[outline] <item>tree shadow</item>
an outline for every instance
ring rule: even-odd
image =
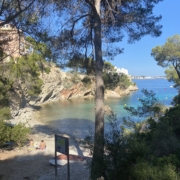
[[[24,154],[21,154],[17,156],[11,158],[11,154],[13,154],[13,150],[12,152],[8,152],[10,158],[3,159],[5,158],[3,157],[1,157],[0,164],[0,174],[4,176],[3,177],[2,180],[13,180],[18,179],[16,180],[26,179],[25,177],[29,178],[30,179],[34,179],[38,178],[44,174],[45,173],[47,173],[53,169],[49,163],[47,162],[53,157],[50,155],[45,155],[44,152],[39,153],[35,154],[36,155],[30,153],[24,152]]]
[[[69,145],[70,153],[73,152],[78,155],[80,156],[84,156],[84,154],[89,154],[89,150],[84,148],[79,142],[87,136],[92,135],[92,133],[94,122],[90,120],[86,119],[74,119],[70,118],[72,119],[64,119],[51,121],[49,124],[37,124],[32,127],[32,135],[38,135],[42,137],[54,138],[54,136],[55,134],[69,138]],[[54,146],[54,143],[50,142],[51,145]]]
[[[87,119],[68,118],[64,119],[60,119],[54,120],[49,123],[47,123],[43,125],[38,124],[33,126],[33,130],[32,133],[43,133],[52,136],[55,134],[65,135],[71,138],[78,139],[84,139],[84,138],[92,133],[91,130],[94,130],[94,122],[88,119]]]
[[[26,180],[35,180],[40,179],[40,177],[46,176],[50,175],[49,179],[55,179],[55,167],[49,164],[49,161],[52,157],[52,155],[47,153],[46,151],[39,151],[33,150],[37,152],[25,152],[21,151],[19,155],[13,156],[12,157],[10,152],[9,157],[10,158],[5,158],[0,155],[0,176],[2,176],[2,180]],[[58,174],[67,174],[67,164],[66,167],[60,166],[58,168]],[[86,164],[81,162],[81,164],[79,161],[80,166],[82,166],[81,170],[82,174],[85,169]],[[71,162],[70,165],[70,173],[72,174],[74,170],[74,166]],[[17,151],[16,154],[18,154]]]

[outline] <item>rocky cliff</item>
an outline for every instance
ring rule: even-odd
[[[95,83],[94,78],[92,75],[90,78],[91,82],[86,84],[82,82],[82,79],[87,75],[75,74],[61,71],[59,67],[57,67],[53,64],[51,64],[51,70],[48,74],[44,72],[40,76],[40,77],[43,81],[42,91],[37,98],[30,101],[26,91],[21,90],[21,92],[19,92],[20,90],[17,85],[16,91],[22,96],[18,96],[24,98],[18,98],[22,100],[18,100],[15,95],[11,99],[12,103],[11,104],[12,115],[17,116],[21,110],[22,105],[21,107],[22,101],[25,105],[22,107],[26,107],[29,105],[40,105],[54,101],[65,100],[75,98],[94,98],[95,96]],[[105,98],[121,98],[122,96],[130,94],[131,91],[134,91],[138,89],[136,86],[130,86],[130,87],[126,89],[121,89],[119,86],[115,88],[117,89],[111,90],[105,90]]]
[[[42,86],[42,91],[38,98],[34,103],[39,104],[40,104],[52,101],[64,100],[68,99],[77,98],[94,98],[95,94],[95,82],[93,81],[93,77],[91,77],[92,81],[90,85],[83,84],[81,80],[85,77],[85,75],[73,74],[64,72],[54,65],[52,65],[50,74],[42,74],[41,77],[44,83],[43,88]],[[130,87],[126,89],[122,89],[118,87],[114,90],[106,90],[105,93],[105,98],[121,98],[121,96],[128,95],[132,91],[138,90],[137,86],[135,86],[131,85]]]

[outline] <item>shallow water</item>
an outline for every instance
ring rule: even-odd
[[[93,99],[75,99],[71,100],[67,100],[63,101],[53,102],[44,106],[39,112],[40,117],[39,120],[44,123],[47,123],[53,127],[60,130],[63,133],[71,134],[77,137],[83,137],[89,134],[90,130],[90,126],[93,130],[94,124],[94,108],[95,108]],[[113,99],[105,100],[105,104],[109,105],[113,111],[117,114],[118,120],[128,115],[126,111],[124,110],[124,106],[137,106],[139,103],[138,99],[144,97],[141,91],[143,88],[149,90],[153,90],[161,102],[168,106],[171,105],[172,98],[177,94],[177,90],[174,88],[170,88],[173,84],[164,79],[157,79],[155,80],[134,80],[138,86],[139,90],[131,93],[127,96],[123,97],[120,99]],[[105,118],[105,123],[108,124],[107,120]]]

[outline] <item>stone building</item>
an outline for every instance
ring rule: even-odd
[[[2,58],[2,54],[1,57],[2,59],[7,61],[8,60],[11,58],[15,58],[15,59],[21,56],[29,53],[33,51],[31,44],[26,41],[25,38],[25,37],[21,30],[18,30],[17,28],[10,24],[5,24],[4,26],[0,27],[0,45],[1,53],[3,52],[4,54]]]

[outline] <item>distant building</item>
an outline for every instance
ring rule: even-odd
[[[30,43],[29,43],[25,40],[25,36],[23,35],[22,31],[17,29],[17,28],[10,24],[5,24],[4,26],[0,27],[0,46],[1,50],[7,55],[6,61],[7,60],[11,57],[16,58],[26,54],[28,54],[33,51],[33,49]]]
[[[166,79],[166,76],[131,76],[131,79]]]
[[[116,73],[121,74],[129,75],[128,74],[128,70],[123,68],[118,68],[115,66],[114,68],[116,72]]]
[[[153,77],[148,76],[144,76],[144,79],[153,79]]]

